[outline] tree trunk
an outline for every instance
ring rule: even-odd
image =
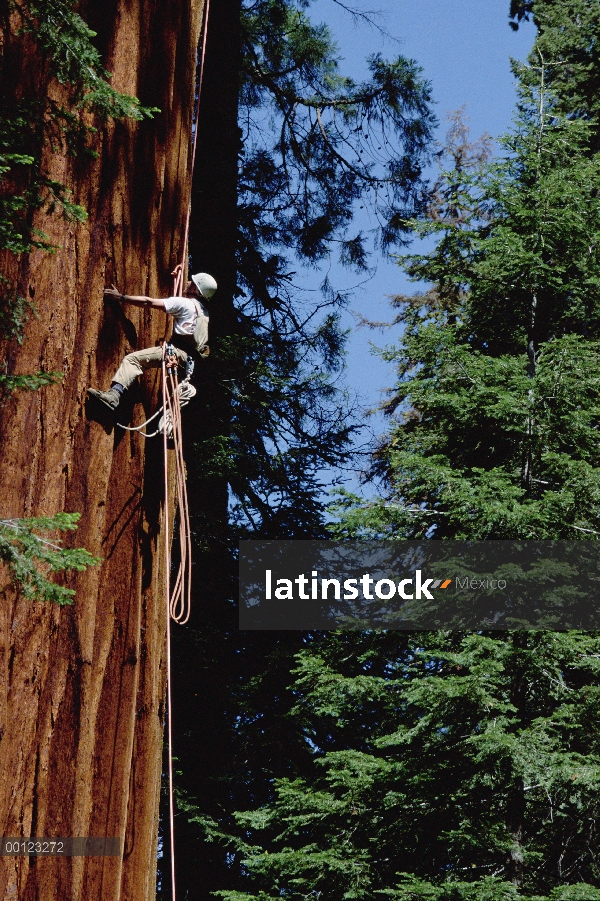
[[[522,888],[524,869],[525,820],[526,809],[524,781],[520,773],[514,771],[515,763],[511,761],[512,772],[508,773],[508,781],[506,799],[506,825],[511,844],[506,861],[506,873],[512,884]],[[513,656],[514,664],[510,697],[511,705],[515,708],[517,721],[521,728],[528,726],[530,722],[527,709],[527,681],[524,670],[524,656],[528,648],[529,638],[527,632],[515,631],[512,635]]]
[[[216,278],[219,288],[211,307],[211,355],[201,369],[206,415],[194,417],[186,431],[190,444],[230,437],[232,413],[230,380],[232,364],[226,345],[239,331],[234,303],[237,283],[236,249],[237,245],[237,191],[238,157],[241,143],[238,122],[238,99],[240,75],[241,37],[240,30],[241,0],[219,0],[211,5],[199,120],[200,143],[192,188],[193,197],[189,247],[194,271],[208,271]],[[204,533],[217,543],[228,543],[228,478],[221,474],[207,476],[199,466],[190,486],[196,500],[194,508]]]
[[[0,829],[3,836],[115,836],[122,842],[120,857],[1,858],[0,898],[47,901],[145,901],[154,898],[165,684],[165,608],[162,546],[163,536],[162,443],[98,424],[84,405],[88,385],[106,388],[124,352],[153,344],[166,333],[163,313],[103,303],[102,287],[114,281],[125,293],[170,294],[169,272],[181,257],[184,220],[190,192],[190,140],[196,56],[204,0],[90,0],[81,13],[95,31],[114,87],[162,110],[152,121],[107,123],[94,138],[95,161],[46,152],[45,169],[72,188],[74,201],[87,207],[88,221],[79,225],[38,213],[36,222],[60,248],[54,255],[39,250],[17,263],[20,294],[33,297],[39,316],[28,324],[23,345],[9,349],[8,373],[54,370],[65,374],[60,384],[32,393],[18,392],[0,412],[3,466],[0,475],[1,516],[17,517],[80,510],[81,520],[74,542],[102,558],[104,562],[71,580],[77,596],[71,608],[30,602],[6,587],[0,622]],[[157,407],[158,375],[149,374],[119,409],[119,422],[142,422]],[[11,73],[17,86],[33,62],[27,59]],[[62,88],[53,82],[48,87],[60,100]]]

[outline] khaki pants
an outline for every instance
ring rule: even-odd
[[[162,364],[163,349],[161,345],[137,351],[127,355],[123,360],[112,381],[121,384],[124,388],[128,388],[134,380],[138,377],[146,370],[150,368],[160,368]],[[174,346],[174,351],[181,366],[185,366],[188,358],[188,353],[180,348]]]

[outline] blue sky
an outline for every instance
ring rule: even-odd
[[[376,21],[394,38],[386,41],[380,32],[363,24],[353,24],[352,19],[334,0],[315,0],[308,11],[311,19],[328,25],[339,47],[343,73],[361,80],[367,74],[365,60],[371,53],[380,52],[388,59],[400,54],[417,60],[431,84],[436,113],[440,122],[439,139],[447,128],[444,115],[465,105],[473,140],[486,131],[496,138],[510,127],[516,96],[509,58],[525,60],[536,34],[533,25],[525,23],[516,33],[508,25],[509,0],[343,0],[358,9],[377,11]],[[381,345],[394,343],[394,331],[374,332],[356,327],[356,319],[349,314],[344,319],[345,327],[352,329],[348,349],[346,381],[358,394],[365,408],[378,405],[385,388],[393,384],[394,369],[371,353],[369,342]],[[355,293],[349,309],[371,320],[385,321],[392,317],[388,297],[394,293],[414,292],[416,286],[407,281],[396,264],[379,259],[376,276]],[[350,286],[356,283],[356,276],[333,266],[329,277],[339,285]],[[370,430],[379,433],[386,429],[382,417],[369,418]]]

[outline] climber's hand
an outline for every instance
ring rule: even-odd
[[[177,278],[180,273],[182,270],[182,265],[180,262],[171,273],[171,277]]]
[[[104,297],[107,298],[107,297],[115,299],[119,299],[122,295],[118,288],[113,284],[110,288],[106,287],[104,289]]]

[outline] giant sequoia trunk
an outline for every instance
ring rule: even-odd
[[[6,836],[117,836],[123,841],[121,857],[2,858],[0,898],[48,901],[146,901],[154,896],[165,682],[165,610],[162,562],[162,447],[119,429],[110,430],[87,416],[85,398],[89,384],[106,388],[122,355],[132,348],[154,344],[165,332],[164,314],[117,307],[103,302],[102,287],[114,280],[124,292],[166,296],[169,292],[169,271],[181,256],[183,223],[190,193],[189,149],[196,53],[204,0],[91,0],[81,12],[97,33],[107,68],[114,73],[113,86],[161,109],[152,121],[109,123],[94,138],[97,160],[48,155],[43,164],[54,177],[68,184],[90,215],[86,224],[70,224],[40,214],[38,224],[60,248],[54,256],[39,250],[17,264],[20,293],[34,298],[39,317],[28,324],[23,345],[9,349],[8,372],[23,373],[44,369],[65,373],[60,385],[17,395],[1,410],[2,464],[0,475],[1,515],[14,517],[80,510],[82,517],[76,540],[104,561],[71,581],[77,592],[72,608],[29,602],[7,588],[2,601],[0,675],[0,833]],[[157,407],[158,378],[147,375],[118,415],[139,422]],[[5,35],[4,52],[16,87],[36,62],[22,57],[22,39]],[[48,84],[59,100],[61,86]]]

